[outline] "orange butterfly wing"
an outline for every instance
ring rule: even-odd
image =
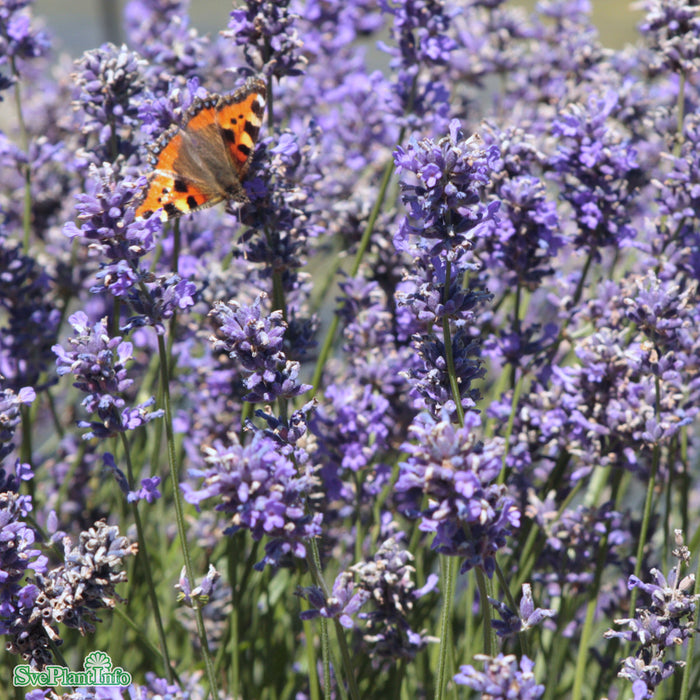
[[[227,198],[246,199],[240,183],[246,172],[261,125],[264,111],[266,91],[264,82],[258,79],[249,79],[243,87],[227,97],[212,96],[206,100],[196,100],[191,107],[183,128],[172,127],[160,137],[151,153],[149,161],[153,169],[149,176],[147,185],[135,212],[136,216],[147,218],[157,210],[162,208],[161,217],[163,221],[215,204]]]

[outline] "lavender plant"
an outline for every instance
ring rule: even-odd
[[[700,379],[699,8],[694,2],[648,0],[637,44],[613,51],[600,44],[587,0],[542,0],[532,14],[501,0],[276,0],[237,2],[217,37],[193,30],[187,0],[131,0],[125,5],[125,44],[97,46],[72,62],[55,53],[28,0],[0,1],[0,94],[7,105],[0,122],[0,549],[0,687],[9,689],[17,663],[37,673],[60,665],[76,671],[94,650],[133,676],[123,687],[41,683],[15,692],[28,698],[338,698],[681,699],[700,695],[696,643]],[[264,121],[241,186],[246,197],[167,222],[134,215],[151,163],[147,147],[167,132],[173,157],[160,168],[194,168],[206,137],[182,147],[193,105],[214,110],[210,95],[228,93],[253,75],[265,81]],[[223,142],[208,146],[204,159],[231,168]],[[181,194],[188,183],[175,177],[171,188]]]

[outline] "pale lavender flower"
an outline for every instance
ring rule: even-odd
[[[460,667],[460,672],[453,677],[457,684],[467,686],[481,693],[481,697],[493,700],[537,700],[545,693],[545,685],[537,684],[533,672],[534,662],[524,655],[519,662],[514,655],[505,655],[501,653],[496,657],[490,657],[480,654],[475,655],[475,659],[484,663],[484,672],[478,671],[471,665],[464,665]]]
[[[300,612],[300,617],[304,620],[309,620],[319,616],[331,619],[336,619],[343,627],[351,629],[357,625],[352,618],[370,598],[369,591],[360,588],[354,580],[354,575],[350,572],[343,571],[335,579],[332,590],[332,594],[327,600],[324,596],[322,590],[316,586],[297,589],[295,594],[307,600],[312,607],[308,610]]]
[[[666,68],[676,72],[687,74],[697,72],[700,68],[700,16],[697,5],[691,0],[646,0],[641,4],[647,15],[640,27],[640,31],[650,42],[653,48],[654,68]]]
[[[528,630],[542,623],[545,619],[555,617],[556,611],[552,609],[536,608],[533,600],[531,584],[522,584],[522,594],[518,612],[513,611],[504,603],[489,597],[489,602],[494,606],[501,616],[502,620],[492,620],[491,624],[499,637],[509,637]]]

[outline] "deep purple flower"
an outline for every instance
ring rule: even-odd
[[[552,262],[565,241],[554,199],[550,197],[540,176],[542,156],[522,130],[513,128],[503,131],[491,126],[482,130],[482,137],[487,145],[496,145],[501,156],[494,165],[486,191],[492,199],[500,203],[497,218],[489,219],[485,228],[476,239],[477,254],[483,258],[490,278],[503,289],[511,289],[516,283],[532,291],[541,284],[544,277],[552,273]],[[505,277],[499,272],[499,267],[507,271]]]
[[[477,565],[489,575],[493,574],[495,553],[505,545],[507,536],[519,526],[520,516],[512,498],[506,496],[506,487],[494,482],[501,470],[503,443],[497,439],[484,443],[479,441],[480,417],[474,413],[465,414],[465,427],[459,428],[453,424],[444,412],[438,420],[425,413],[418,416],[409,429],[412,441],[401,446],[409,458],[400,464],[399,478],[394,488],[412,497],[415,510],[406,513],[414,517],[420,517],[420,530],[436,533],[431,547],[443,554],[460,557],[462,574]],[[428,497],[427,506],[420,506],[423,496]]]
[[[489,183],[492,169],[499,154],[495,145],[484,151],[478,138],[465,139],[460,122],[454,119],[450,124],[448,135],[435,142],[431,140],[411,141],[405,148],[398,146],[395,155],[395,165],[402,176],[402,199],[408,213],[395,240],[399,249],[434,255],[450,253],[456,258],[460,249],[467,246],[475,228],[486,218],[493,217],[498,207],[486,208],[480,201],[482,188]],[[417,242],[407,238],[412,235],[420,236]]]
[[[4,377],[3,385],[16,391],[25,386],[35,386],[43,372],[47,370],[51,356],[51,347],[55,342],[61,315],[53,300],[52,283],[44,268],[33,258],[23,254],[18,246],[0,234],[0,308],[3,312],[3,322],[0,328],[0,377]]]
[[[636,210],[636,176],[637,170],[636,151],[622,132],[616,129],[611,118],[618,101],[617,95],[611,91],[601,96],[591,97],[586,106],[576,103],[570,104],[552,123],[552,133],[559,138],[556,151],[549,159],[549,164],[556,176],[561,188],[561,196],[572,208],[577,229],[574,241],[575,246],[594,252],[606,246],[619,246],[637,234],[631,219]]]
[[[484,672],[477,671],[472,665],[464,665],[460,667],[460,672],[454,676],[455,682],[460,685],[465,685],[481,693],[483,698],[487,697],[493,700],[536,700],[544,694],[545,686],[536,683],[533,671],[534,663],[526,656],[521,657],[519,665],[515,655],[505,655],[501,653],[496,657],[490,657],[480,654],[474,655],[475,659],[484,662]]]
[[[133,407],[127,407],[123,395],[134,382],[127,375],[126,365],[132,360],[132,344],[122,340],[121,336],[109,337],[106,318],[91,326],[86,314],[79,310],[68,319],[74,330],[75,335],[67,341],[69,351],[60,345],[53,346],[59,376],[72,372],[76,380],[74,386],[87,394],[82,404],[89,414],[97,413],[99,421],[80,421],[78,426],[91,429],[83,438],[112,436],[118,433],[133,429],[163,415],[162,410],[150,411],[154,398]]]
[[[438,337],[423,337],[416,335],[414,343],[417,355],[420,359],[420,363],[416,363],[404,371],[411,385],[411,394],[419,398],[417,405],[427,408],[433,416],[439,416],[444,410],[450,415],[456,414],[456,405],[450,381],[450,373],[446,358],[446,349],[444,341]],[[474,381],[484,376],[485,370],[478,356],[478,344],[461,328],[451,338],[451,351],[454,362],[454,371],[459,389],[461,405],[463,409],[473,409],[481,395],[480,390],[472,385]]]
[[[232,38],[236,44],[243,47],[243,52],[248,63],[256,72],[279,78],[301,74],[306,61],[301,50],[303,46],[296,27],[297,15],[289,10],[290,0],[247,0],[245,9],[234,9],[231,13],[227,32],[222,33],[227,37]]]
[[[306,513],[305,498],[315,483],[309,468],[298,468],[290,458],[284,454],[275,440],[261,433],[256,433],[250,443],[242,445],[232,436],[233,442],[227,447],[220,444],[206,450],[207,467],[189,471],[191,478],[204,478],[202,488],[196,491],[186,483],[182,485],[187,502],[196,504],[213,497],[220,501],[215,509],[231,515],[231,525],[227,533],[232,534],[242,528],[249,529],[256,542],[266,536],[265,557],[256,567],[261,569],[266,563],[277,567],[288,554],[301,559],[306,556],[306,539],[320,534],[322,513]]]
[[[402,198],[408,212],[393,240],[397,250],[413,257],[412,269],[396,289],[396,300],[415,318],[409,332],[414,335],[413,344],[422,361],[422,366],[416,366],[407,371],[415,391],[436,416],[445,407],[454,412],[457,399],[449,373],[456,373],[462,407],[472,408],[478,395],[471,382],[482,375],[476,344],[466,326],[473,321],[475,307],[491,297],[487,292],[464,287],[464,276],[479,268],[472,254],[473,238],[496,213],[498,201],[487,206],[480,199],[498,152],[495,146],[485,151],[478,147],[478,140],[465,140],[458,120],[450,123],[450,133],[436,143],[428,139],[410,143],[406,149],[397,148],[395,162],[403,177]],[[449,329],[450,347],[445,347]],[[451,355],[454,367],[450,367],[448,359]]]

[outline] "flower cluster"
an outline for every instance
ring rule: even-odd
[[[31,4],[31,0],[6,0],[0,8],[0,65],[6,64],[8,60],[13,63],[19,60],[26,60],[36,58],[46,54],[50,47],[50,41],[47,33],[32,27],[32,20],[28,9]],[[0,86],[0,90],[10,85],[3,76]]]
[[[43,668],[52,658],[49,648],[49,640],[56,645],[63,643],[58,632],[58,623],[76,629],[83,635],[95,631],[95,622],[99,622],[96,611],[100,609],[110,609],[123,600],[116,592],[115,586],[128,578],[123,568],[125,557],[136,554],[137,546],[119,534],[118,528],[99,521],[91,528],[80,533],[78,545],[73,546],[70,537],[64,537],[64,564],[49,570],[37,571],[33,581],[24,586],[20,595],[21,604],[5,632],[10,636],[8,651],[19,654],[34,667]]]
[[[86,52],[76,65],[77,71],[74,77],[79,92],[74,105],[83,113],[81,130],[91,148],[84,150],[90,162],[100,165],[104,162],[114,162],[118,155],[129,156],[135,152],[134,136],[138,128],[138,100],[144,89],[142,76],[144,61],[135,53],[128,50],[125,46],[119,47],[109,44],[101,48]]]
[[[534,672],[534,662],[524,655],[519,663],[515,656],[501,654],[495,657],[488,657],[484,655],[475,655],[475,659],[484,663],[484,671],[478,671],[471,665],[460,666],[460,672],[453,678],[457,684],[466,686],[482,693],[482,697],[487,697],[496,700],[536,700],[544,694],[546,686],[536,683]]]
[[[407,499],[403,506],[407,514],[420,517],[421,530],[436,533],[431,546],[439,552],[461,558],[461,573],[478,566],[490,576],[494,570],[496,552],[505,546],[507,537],[520,524],[520,514],[512,498],[506,495],[505,486],[494,483],[502,467],[502,442],[495,440],[483,443],[476,438],[481,425],[479,415],[472,413],[466,414],[464,427],[457,428],[444,412],[438,420],[425,413],[418,416],[409,429],[412,441],[401,446],[409,458],[400,465],[399,478],[395,486],[396,492],[405,493]],[[421,506],[423,496],[428,496],[427,507]]]
[[[127,296],[139,282],[148,282],[151,276],[139,268],[139,260],[153,250],[156,244],[154,236],[161,226],[157,219],[137,220],[134,215],[133,203],[134,187],[124,180],[124,173],[118,165],[104,164],[101,168],[91,167],[86,192],[77,196],[77,222],[69,221],[64,227],[64,234],[71,238],[79,237],[87,241],[93,252],[102,258],[99,279],[103,287],[115,296]]]
[[[493,161],[498,155],[496,147],[483,151],[476,139],[464,140],[459,121],[453,120],[448,134],[436,143],[428,139],[410,143],[406,149],[399,147],[394,155],[397,168],[403,176],[402,199],[408,213],[394,239],[397,250],[414,258],[413,272],[407,273],[396,294],[397,303],[405,306],[411,319],[406,330],[414,334],[414,346],[423,363],[409,371],[414,390],[436,416],[444,408],[453,413],[458,400],[463,408],[472,408],[479,395],[471,383],[482,375],[477,346],[467,327],[474,317],[474,308],[490,298],[488,292],[465,288],[463,282],[465,275],[479,269],[471,253],[473,239],[498,210],[498,201],[487,206],[481,202],[482,189],[488,183]],[[456,375],[457,396],[449,375]]]
[[[83,437],[109,437],[119,433],[135,429],[163,415],[161,410],[151,411],[150,407],[154,404],[154,398],[132,407],[127,407],[123,396],[134,381],[127,376],[127,365],[132,359],[133,344],[118,336],[110,337],[105,318],[91,326],[85,312],[77,312],[68,319],[74,330],[74,336],[68,339],[69,350],[58,344],[53,347],[56,357],[57,372],[59,376],[70,373],[75,377],[75,386],[87,395],[81,403],[89,414],[96,413],[100,421],[79,421],[78,426],[90,429]]]
[[[305,64],[305,59],[301,51],[303,44],[296,30],[295,21],[299,16],[289,10],[290,0],[248,0],[245,9],[234,9],[231,13],[228,29],[224,36],[232,38],[238,46],[242,46],[246,60],[253,69],[267,76],[281,77],[299,75]]]
[[[659,70],[665,68],[684,74],[691,74],[700,69],[700,18],[695,3],[684,0],[645,0],[643,6],[647,14],[639,30],[647,37],[653,49],[651,66]]]
[[[310,386],[298,382],[299,362],[288,360],[283,349],[285,332],[287,328],[282,311],[274,311],[267,316],[263,315],[262,303],[265,295],[259,295],[252,305],[244,305],[234,301],[216,303],[210,313],[218,327],[218,334],[211,338],[217,349],[224,350],[239,363],[247,376],[245,385],[248,392],[243,400],[254,402],[262,401],[271,402],[278,398],[289,399],[307,392]]]
[[[606,638],[620,638],[639,645],[636,655],[626,658],[618,675],[631,681],[635,699],[652,697],[658,685],[672,674],[676,668],[685,664],[672,660],[665,660],[668,652],[685,643],[695,632],[695,612],[699,595],[694,594],[695,578],[691,573],[681,579],[681,568],[688,565],[690,558],[689,549],[684,545],[681,532],[676,530],[676,547],[672,553],[678,560],[677,567],[669,574],[668,581],[659,570],[652,568],[650,572],[654,579],[654,583],[645,583],[635,576],[630,576],[628,585],[630,590],[636,588],[649,597],[649,605],[636,610],[635,618],[615,620],[616,624],[627,626],[626,630],[618,631],[610,630],[604,634]]]
[[[394,536],[382,542],[372,560],[359,563],[351,567],[358,588],[366,592],[372,610],[359,612],[358,617],[362,621],[363,640],[375,662],[382,660],[411,659],[430,642],[436,640],[423,632],[415,632],[410,626],[409,618],[417,601],[435,589],[439,578],[432,573],[423,587],[417,589],[414,580],[416,571],[412,563],[414,556],[400,544],[400,537]]]
[[[125,627],[123,648],[104,648],[131,673],[160,668],[150,642],[162,643],[163,679],[148,675],[132,696],[221,697],[214,648],[227,653],[226,692],[238,697],[401,697],[444,696],[455,680],[480,697],[525,699],[574,697],[585,667],[596,697],[621,695],[613,669],[631,681],[635,700],[654,694],[664,677],[683,687],[698,673],[692,653],[680,667],[698,603],[685,572],[645,574],[674,527],[697,521],[700,400],[700,104],[696,1],[645,0],[644,41],[620,50],[600,43],[587,0],[540,0],[532,12],[500,0],[241,0],[211,37],[194,29],[189,0],[127,0],[123,46],[106,45],[48,65],[46,40],[30,18],[28,0],[0,0],[0,89],[6,102],[0,148],[0,625],[10,649],[38,667],[52,662],[63,621],[83,634],[96,627],[99,608],[113,605],[121,574],[120,556],[134,551],[98,520],[136,530],[144,563],[130,575],[130,605],[144,637]],[[197,152],[212,171],[236,173],[248,197],[166,221],[135,219],[135,204],[147,180],[186,197],[199,188]],[[233,135],[258,133],[247,124],[250,99],[223,113],[201,99],[228,93],[254,72],[268,87],[260,135],[242,174]],[[79,658],[90,638],[71,633],[67,659]],[[471,662],[451,681],[445,676],[451,654]],[[607,643],[593,635],[621,620]],[[151,143],[159,144],[161,159],[142,157]],[[177,684],[166,659],[180,659]],[[269,645],[254,635],[272,629]]]
[[[587,105],[573,104],[552,124],[553,133],[559,138],[557,151],[549,160],[549,166],[560,179],[562,187],[561,197],[571,205],[578,228],[575,236],[574,244],[597,255],[598,248],[623,245],[625,241],[636,236],[636,230],[631,221],[635,208],[635,193],[638,165],[636,159],[636,150],[615,126],[613,120],[618,103],[617,94],[610,92],[602,96],[591,97]]]
[[[625,520],[622,514],[615,511],[609,503],[594,509],[583,506],[567,509],[560,513],[556,511],[555,503],[550,496],[541,502],[535,495],[530,494],[531,501],[526,510],[526,515],[539,525],[547,540],[540,554],[538,572],[534,576],[535,580],[546,585],[549,595],[553,597],[584,592],[594,582],[595,562],[604,555],[606,564],[612,566],[620,566],[625,546],[630,543],[630,536],[624,525]],[[605,548],[601,556],[601,547]]]
[[[19,647],[23,646],[23,636],[20,632],[22,608],[31,603],[34,589],[30,586],[22,585],[22,580],[30,570],[38,574],[46,572],[47,558],[34,546],[37,539],[36,531],[26,523],[25,518],[33,510],[32,497],[19,495],[20,482],[32,478],[32,471],[18,465],[15,474],[6,474],[4,469],[0,470],[0,569],[3,573],[0,579],[0,635],[15,635]],[[27,659],[32,658],[32,652],[28,653]],[[47,658],[42,651],[41,658]]]
[[[448,89],[436,73],[435,68],[448,63],[451,53],[456,47],[456,42],[449,34],[450,14],[441,0],[403,0],[397,3],[381,0],[380,6],[384,12],[393,18],[392,35],[396,45],[390,46],[380,41],[378,46],[392,56],[391,66],[396,72],[396,82],[394,88],[400,106],[399,119],[401,123],[419,130],[431,118],[435,120],[438,130],[446,123],[449,99]]]
[[[148,84],[156,95],[165,91],[176,81],[182,83],[189,79],[202,74],[202,66],[205,60],[206,39],[198,36],[196,30],[189,26],[187,11],[190,0],[130,0],[125,9],[125,23],[131,46],[135,47],[146,60],[144,66]]]
[[[288,554],[301,559],[306,556],[306,540],[319,535],[323,516],[319,513],[308,514],[305,507],[305,500],[314,485],[314,477],[308,469],[299,470],[291,459],[280,452],[277,441],[259,431],[248,444],[242,445],[233,434],[229,446],[220,445],[206,449],[206,465],[204,469],[190,469],[190,478],[204,480],[201,488],[195,491],[188,483],[182,485],[189,503],[198,504],[209,498],[216,498],[219,502],[215,510],[230,514],[231,522],[228,532],[232,534],[243,528],[248,529],[256,542],[266,536],[265,556],[255,567],[261,569],[267,564],[278,567]]]
[[[489,219],[487,231],[479,235],[476,243],[477,253],[484,258],[484,266],[492,279],[494,271],[503,268],[506,272],[505,278],[494,281],[504,290],[520,285],[532,291],[540,285],[545,277],[553,274],[552,263],[565,242],[555,202],[548,193],[544,182],[538,175],[540,163],[543,158],[522,129],[513,128],[503,131],[492,125],[480,132],[485,144],[497,146],[500,156],[490,175],[490,182],[486,189],[492,199],[500,203],[497,218]]]

